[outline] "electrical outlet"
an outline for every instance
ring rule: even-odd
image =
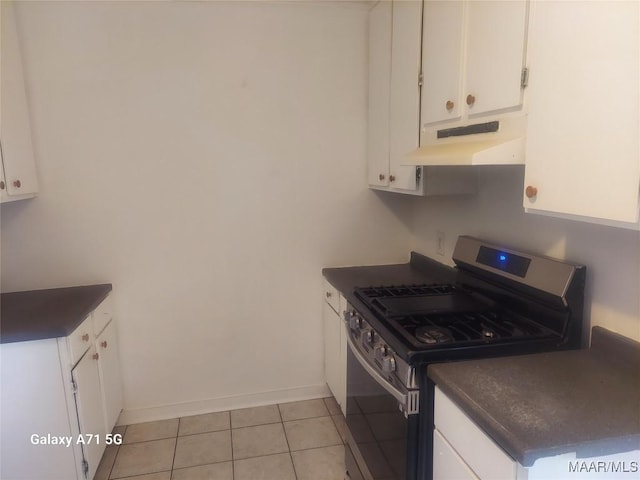
[[[436,254],[444,256],[445,254],[445,233],[441,231],[437,231],[436,234]]]

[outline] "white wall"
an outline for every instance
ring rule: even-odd
[[[321,267],[335,265],[408,261],[410,199],[373,193],[366,188],[365,161],[366,93],[366,6],[359,4],[320,4],[183,2],[23,2],[17,8],[41,189],[37,199],[2,206],[2,290],[7,291],[107,282],[113,282],[124,376],[125,406],[133,421],[175,414],[166,410],[136,412],[143,408],[192,402],[179,408],[185,411],[271,400],[281,401],[322,391]]]
[[[523,167],[479,167],[477,171],[479,180],[478,195],[471,197],[428,199],[419,199],[416,207],[413,228],[412,248],[449,264],[457,235],[467,234],[528,251],[587,265],[587,277],[585,311],[586,335],[591,326],[599,325],[640,341],[640,232],[525,213],[522,207]],[[446,249],[444,258],[436,254],[436,234],[439,230],[445,233]]]
[[[2,291],[113,282],[125,384],[125,401],[130,420],[171,415],[170,409],[138,410],[190,402],[177,408],[183,412],[268,400],[280,401],[319,392],[323,383],[320,268],[333,265],[405,262],[411,248],[449,264],[456,235],[470,234],[588,265],[587,320],[640,340],[640,238],[637,232],[524,214],[521,207],[522,168],[480,168],[478,196],[417,199],[368,191],[365,172],[366,82],[366,5],[330,3],[319,4],[187,2],[23,2],[17,6],[30,102],[41,192],[36,199],[1,206]],[[435,253],[435,234],[444,230],[448,246],[443,258]]]

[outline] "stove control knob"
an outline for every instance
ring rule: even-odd
[[[384,358],[388,355],[388,347],[385,345],[381,345],[375,348],[375,356],[378,361],[382,362]]]
[[[382,360],[382,368],[384,372],[389,373],[396,371],[396,363],[395,358],[391,355],[386,355]]]
[[[373,346],[375,343],[377,339],[377,335],[373,330],[369,330],[365,332],[364,336],[364,340],[369,346]]]
[[[352,312],[349,319],[349,327],[354,330],[361,330],[363,326],[363,319],[358,315],[354,312]]]

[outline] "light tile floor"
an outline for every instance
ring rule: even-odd
[[[342,480],[344,476],[344,419],[334,397],[214,413],[119,427],[113,432],[123,434],[123,445],[107,447],[94,480],[126,479],[131,480]]]

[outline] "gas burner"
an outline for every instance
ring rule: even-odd
[[[485,323],[481,323],[481,335],[486,339],[492,339],[499,336],[494,329],[489,326]]]
[[[454,341],[454,337],[449,329],[443,327],[431,326],[424,326],[416,329],[415,336],[418,341],[427,344],[449,343]]]

